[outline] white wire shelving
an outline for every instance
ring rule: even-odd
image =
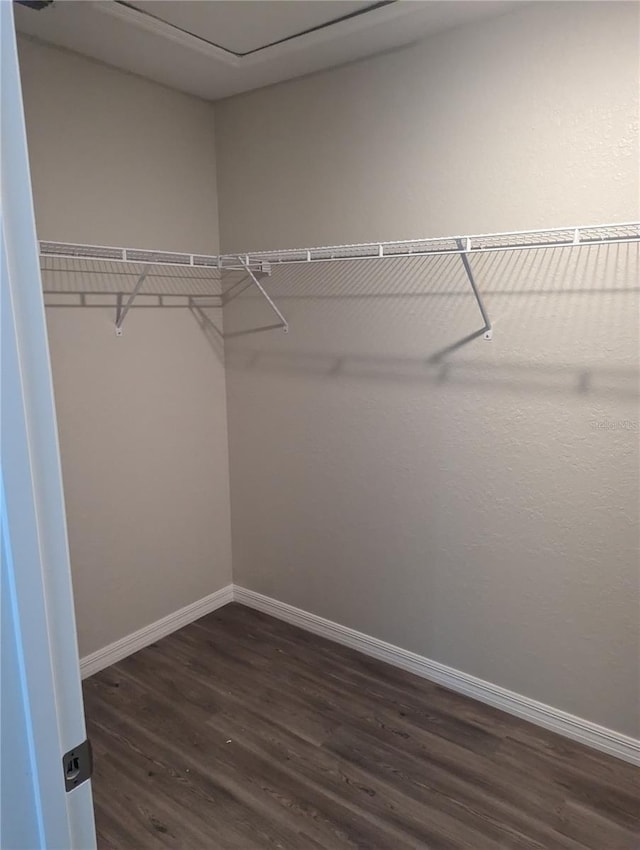
[[[543,249],[640,241],[640,222],[610,224],[465,236],[442,237],[414,240],[353,244],[245,253],[240,254],[245,262],[256,264],[267,262],[271,264],[317,262],[358,259],[358,260],[441,255],[445,254],[471,254],[504,251]],[[237,268],[238,255],[227,254],[221,256],[222,268]]]
[[[278,324],[273,326],[288,331],[287,321],[260,281],[277,266],[294,264],[395,259],[459,254],[485,326],[480,331],[486,340],[492,338],[492,327],[471,267],[470,256],[478,254],[511,251],[533,251],[558,248],[574,248],[640,242],[640,221],[462,236],[455,236],[399,241],[379,242],[213,255],[197,254],[46,241],[39,242],[41,259],[56,258],[72,261],[89,261],[126,264],[136,267],[137,280],[126,301],[119,304],[116,317],[116,334],[121,335],[124,321],[154,267],[215,270],[218,276],[224,271],[242,271],[249,283],[256,287],[278,318]],[[236,295],[232,293],[219,296],[223,306]],[[193,295],[189,298],[197,299],[210,296]]]

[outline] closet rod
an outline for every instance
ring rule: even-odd
[[[103,261],[132,264],[189,268],[246,271],[246,263],[261,265],[276,264],[411,257],[521,250],[536,250],[563,247],[579,247],[640,242],[640,222],[627,222],[464,236],[458,236],[385,242],[365,243],[216,255],[195,254],[47,241],[40,241],[40,257],[76,260]]]
[[[564,247],[582,247],[602,245],[631,243],[640,241],[640,222],[605,224],[463,236],[444,237],[388,242],[362,243],[318,247],[260,251],[241,254],[244,264],[290,264],[352,260],[370,260],[428,256],[485,253],[521,250],[537,250]],[[224,269],[239,269],[237,253],[220,256],[220,266]]]
[[[220,270],[220,259],[219,255],[190,254],[143,249],[117,247],[86,244],[46,241],[40,241],[39,250],[41,258],[55,258],[79,261],[83,260],[167,267],[194,268],[199,269]],[[105,269],[90,270],[86,273],[105,273]]]

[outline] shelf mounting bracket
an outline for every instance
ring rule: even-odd
[[[484,322],[484,327],[481,331],[485,340],[491,340],[493,336],[492,326],[474,277],[473,271],[470,264],[468,254],[470,247],[470,240],[458,238],[456,241],[459,249],[461,260],[468,278],[482,318]]]
[[[143,269],[126,303],[122,306],[119,299],[116,316],[115,330],[116,336],[123,336],[123,326],[124,320],[143,284],[150,270],[150,266],[146,265]]]
[[[254,273],[249,264],[248,258],[243,258],[242,256],[238,256],[238,260],[244,268],[252,282],[258,289],[268,303],[273,312],[276,314],[280,321],[284,333],[288,333],[289,327],[287,320],[278,308],[265,289],[258,278]],[[270,270],[266,272],[270,274]]]

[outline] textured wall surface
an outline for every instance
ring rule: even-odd
[[[226,349],[235,581],[616,730],[638,735],[638,248],[633,246],[485,256],[472,262],[496,328],[493,342],[475,340],[434,363],[433,354],[482,326],[456,259],[279,269],[268,285],[291,323],[291,332],[245,333],[271,320],[266,306],[248,292],[225,307]],[[638,6],[626,3],[540,3],[385,56],[225,101],[215,107],[222,250],[261,249],[638,219]]]
[[[226,585],[231,579],[229,495],[224,363],[221,349],[187,309],[151,308],[130,311],[122,338],[114,337],[114,308],[50,307],[48,321],[60,437],[80,647],[83,656]],[[213,106],[66,52],[22,39],[19,46],[38,233],[41,239],[216,253],[218,247]],[[46,286],[87,291],[120,288],[119,266],[98,275],[44,273]],[[150,283],[174,294],[184,291],[185,281],[165,278]]]

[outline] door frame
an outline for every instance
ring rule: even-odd
[[[63,756],[86,739],[57,427],[40,271],[12,3],[0,0],[0,125],[2,140],[0,155],[0,266],[2,297],[2,379],[1,440],[3,576],[14,641],[16,667],[26,734],[22,768],[30,781],[33,794],[32,814],[42,847],[48,850],[93,850],[96,844],[90,779],[65,792]]]

